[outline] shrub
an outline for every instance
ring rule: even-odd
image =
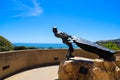
[[[29,46],[29,47],[26,48],[28,49],[38,49],[38,48],[33,46]]]
[[[14,50],[20,50],[33,49],[39,49],[36,47],[32,46],[28,47],[24,46],[14,46]]]
[[[120,50],[120,47],[116,45],[118,44],[112,42],[108,42],[107,43],[103,43],[99,44],[107,48],[114,50]]]
[[[24,46],[23,46],[16,46],[15,45],[14,50],[24,50],[28,48]]]
[[[13,46],[11,42],[2,36],[0,36],[0,52],[3,51],[8,51],[13,50],[14,47]]]

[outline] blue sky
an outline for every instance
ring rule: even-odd
[[[120,0],[1,0],[0,5],[0,35],[4,36],[5,37],[12,42],[17,42],[23,43],[21,42],[28,43],[61,43],[61,39],[56,38],[53,34],[52,32],[52,28],[55,24],[56,25],[58,29],[69,34],[78,36],[91,41],[103,40],[114,39],[120,38]]]

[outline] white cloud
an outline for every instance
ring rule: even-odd
[[[29,4],[26,4],[19,0],[14,0],[14,1],[16,4],[17,9],[15,9],[19,12],[13,17],[20,17],[18,16],[26,17],[33,16],[37,16],[43,13],[43,10],[42,9],[36,0],[32,0],[33,6],[34,7],[27,5]]]

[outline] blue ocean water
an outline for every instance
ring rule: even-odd
[[[58,43],[13,43],[14,46],[21,46],[32,47],[30,46],[34,47],[46,49],[48,49],[52,48],[57,49],[61,48],[64,49],[68,49],[68,46],[67,45],[60,43],[62,44]],[[74,49],[75,48],[79,48],[77,46],[73,44]]]

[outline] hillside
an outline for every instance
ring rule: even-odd
[[[98,44],[103,44],[110,43],[108,42],[114,43],[118,46],[120,47],[120,39],[113,39],[111,40],[102,40],[95,42]]]
[[[120,39],[115,39],[111,40],[103,40],[95,42],[96,43],[102,46],[106,47],[110,49],[116,50],[120,50]]]
[[[4,37],[0,35],[0,52],[3,51],[8,51],[13,50],[13,46],[11,42]]]

